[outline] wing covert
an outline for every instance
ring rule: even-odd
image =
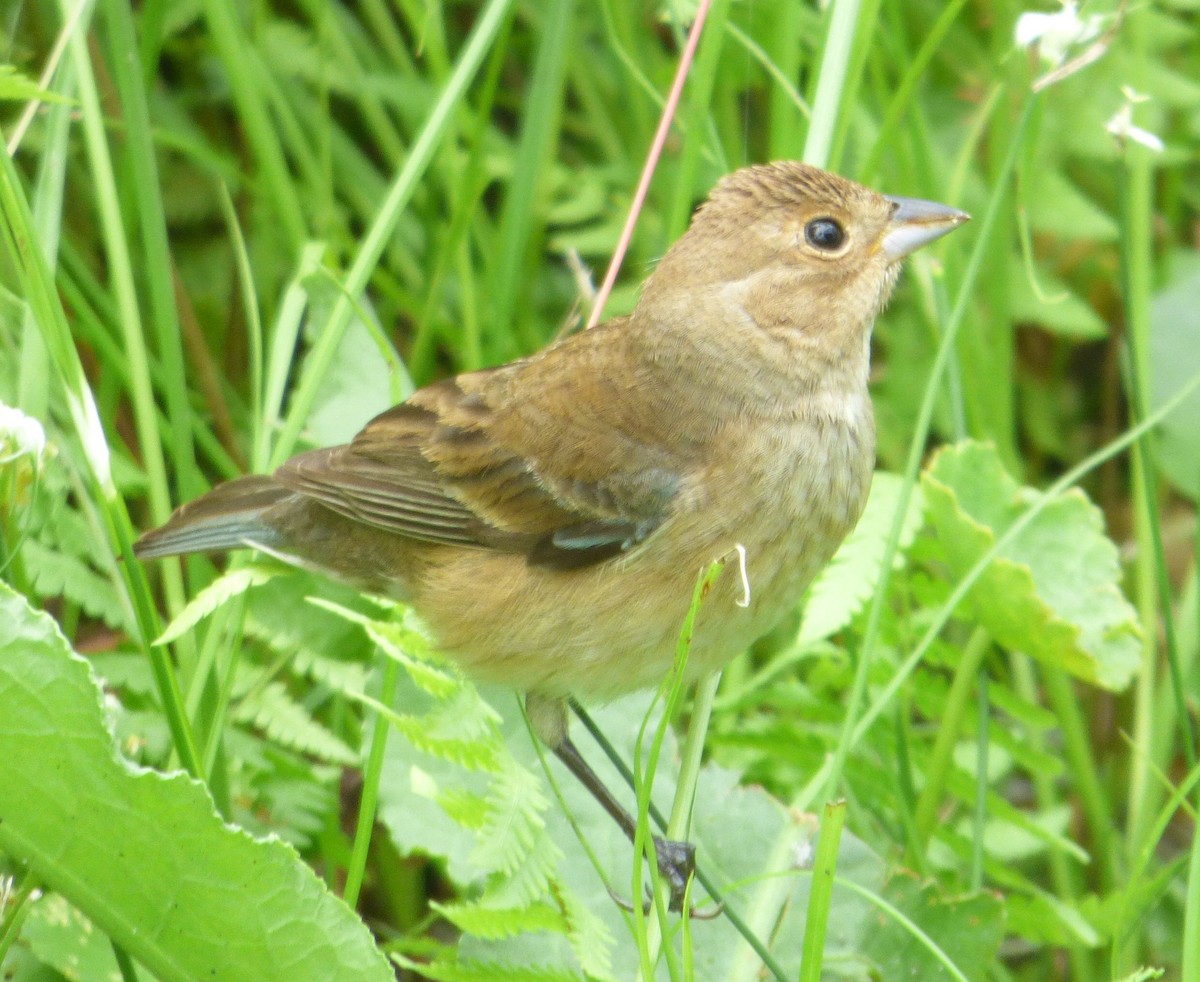
[[[447,379],[419,390],[409,400],[375,418],[347,445],[303,453],[284,464],[275,474],[276,481],[346,516],[386,531],[435,543],[525,553],[533,564],[568,570],[593,565],[631,550],[650,537],[668,516],[682,478],[669,453],[628,436],[621,420],[604,411],[613,396],[600,386],[572,384],[568,400],[559,410],[537,404],[540,399],[559,396],[544,379],[569,380],[573,374],[568,356],[572,341],[586,354],[598,330],[570,339],[535,359]]]

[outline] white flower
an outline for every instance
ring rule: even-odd
[[[40,464],[44,454],[46,441],[44,429],[39,421],[17,409],[0,403],[0,464],[7,463],[25,455],[32,457],[36,463]]]
[[[799,870],[811,870],[815,861],[816,851],[812,839],[801,839],[794,843],[792,850],[792,868]]]
[[[1103,18],[1099,15],[1081,16],[1074,0],[1063,0],[1061,10],[1053,13],[1028,12],[1020,15],[1015,26],[1015,42],[1020,47],[1029,47],[1036,44],[1038,52],[1043,60],[1054,66],[1062,64],[1071,48],[1092,40],[1101,34]]]
[[[1141,144],[1156,152],[1163,152],[1165,143],[1158,136],[1140,127],[1134,125],[1132,121],[1133,105],[1147,101],[1149,97],[1142,95],[1127,87],[1121,87],[1126,100],[1119,110],[1106,122],[1106,130],[1120,141],[1131,140]]]

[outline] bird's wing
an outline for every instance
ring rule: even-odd
[[[646,388],[622,354],[623,342],[615,331],[598,329],[560,343],[535,358],[493,370],[462,375],[421,389],[404,403],[376,417],[349,444],[303,454],[282,465],[274,477],[286,487],[312,497],[341,514],[388,531],[427,541],[526,553],[532,563],[567,569],[590,565],[623,553],[646,539],[666,519],[686,474],[687,462],[662,439],[659,424],[645,421],[662,407],[641,405]]]

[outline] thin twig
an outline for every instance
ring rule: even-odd
[[[586,325],[589,330],[597,324],[621,266],[663,147],[681,97],[682,89],[694,57],[712,0],[700,0],[686,44],[650,150],[625,225]]]

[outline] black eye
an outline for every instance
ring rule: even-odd
[[[824,251],[835,251],[844,243],[846,236],[844,229],[836,220],[828,217],[821,217],[808,222],[805,228],[805,238],[809,245]]]

